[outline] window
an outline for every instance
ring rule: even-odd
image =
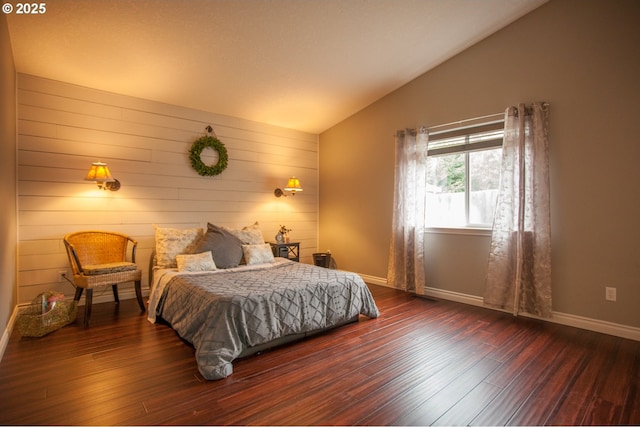
[[[429,140],[427,164],[427,203],[426,224],[430,227],[472,227],[491,228],[499,187],[503,134],[503,121],[448,131],[430,133]]]

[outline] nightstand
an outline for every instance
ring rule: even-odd
[[[281,257],[289,259],[289,260],[299,262],[299,242],[281,243],[276,243],[270,242],[271,247],[274,257]]]

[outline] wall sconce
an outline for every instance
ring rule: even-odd
[[[93,181],[97,183],[98,188],[112,191],[116,191],[120,189],[120,182],[112,177],[106,163],[98,162],[94,162],[91,167],[87,175],[84,179],[89,181]]]
[[[299,180],[295,176],[290,178],[289,179],[287,184],[284,189],[276,188],[274,191],[274,195],[277,197],[286,196],[290,195],[286,193],[289,193],[293,196],[298,192],[302,192],[304,188],[302,188]]]

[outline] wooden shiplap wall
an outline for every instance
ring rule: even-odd
[[[146,291],[148,261],[154,242],[154,225],[179,228],[206,227],[207,222],[238,228],[259,221],[266,240],[272,240],[281,223],[292,229],[291,239],[300,241],[302,261],[310,263],[317,248],[318,204],[318,139],[316,135],[167,104],[124,96],[23,74],[18,74],[18,211],[19,239],[18,296],[20,304],[28,301],[41,292],[53,289],[72,297],[74,290],[70,284],[58,281],[58,273],[69,269],[62,238],[68,232],[91,229],[110,230],[127,234],[138,240],[138,264],[144,272],[143,287]],[[205,134],[206,125],[210,125],[228,150],[229,164],[225,171],[214,177],[201,177],[191,167],[187,152],[194,141]],[[100,191],[94,183],[82,180],[93,161],[105,161],[122,186],[119,192]],[[275,198],[274,188],[284,186],[290,175],[299,177],[305,190],[294,197]],[[205,150],[202,159],[209,165],[216,159],[212,150]],[[95,295],[96,301],[113,299],[108,289]],[[123,290],[123,298],[131,297],[132,287]]]

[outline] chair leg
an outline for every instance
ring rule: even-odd
[[[84,290],[84,288],[80,287],[76,287],[74,299],[74,301],[78,302],[80,300]],[[85,313],[85,317],[86,319],[86,315]]]
[[[92,303],[93,289],[89,288],[88,288],[86,293],[85,304],[85,311],[84,326],[85,328],[89,326],[89,320],[91,315]]]
[[[136,282],[135,280],[135,288],[137,300],[142,312],[146,312],[145,306],[142,295],[141,286],[141,280],[137,280]]]
[[[117,287],[117,284],[113,284],[112,287],[113,294],[114,296],[114,300],[116,304],[119,304],[119,299]]]

